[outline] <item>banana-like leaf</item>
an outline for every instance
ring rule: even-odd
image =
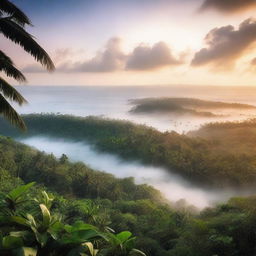
[[[124,231],[119,233],[116,235],[116,237],[121,243],[123,243],[129,239],[132,235],[132,233],[128,231]]]
[[[33,231],[36,230],[38,225],[37,224],[34,218],[31,214],[27,214],[27,223],[28,223],[30,227]]]
[[[59,221],[57,221],[53,224],[52,224],[48,230],[48,232],[54,240],[58,240],[61,232],[63,231],[64,227],[64,225]]]
[[[3,237],[2,242],[2,247],[5,249],[13,249],[23,246],[23,240],[19,237],[17,237],[11,236],[10,235],[8,236]]]
[[[45,191],[42,191],[41,194],[42,195],[34,199],[37,203],[41,204],[41,203],[45,205],[48,209],[50,209],[53,201],[54,199],[54,197],[50,195]]]
[[[32,234],[31,231],[25,230],[23,231],[16,231],[10,232],[10,236],[17,237],[19,237],[23,239],[23,240],[29,237],[31,237]]]
[[[81,230],[96,230],[98,229],[94,226],[89,224],[87,224],[81,221],[79,221],[75,222],[72,226],[70,225],[65,225],[65,227],[64,227],[67,232],[73,232]]]
[[[23,226],[29,227],[30,226],[26,218],[24,218],[20,216],[3,216],[1,217],[0,218],[0,226],[10,225],[17,224]]]
[[[88,242],[94,239],[99,238],[101,237],[100,233],[94,230],[80,230],[68,234],[62,237],[61,242],[63,244],[81,244],[85,242]]]
[[[91,256],[96,256],[99,250],[95,249],[94,248],[93,244],[91,242],[87,242],[82,244],[87,247],[89,251]]]
[[[42,224],[43,227],[45,228],[49,227],[51,220],[51,215],[48,209],[44,204],[40,204],[40,206],[42,214],[43,219]]]
[[[25,185],[20,186],[14,189],[10,192],[8,193],[7,197],[12,200],[15,201],[19,198],[24,195],[24,193],[28,191],[35,183],[36,182],[33,182],[29,183]]]
[[[48,240],[48,234],[46,232],[42,233],[39,233],[36,229],[34,232],[37,240],[38,242],[41,246],[41,247],[45,247],[46,244]]]

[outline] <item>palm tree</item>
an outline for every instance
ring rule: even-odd
[[[53,63],[51,59],[47,53],[34,39],[32,35],[25,30],[25,26],[28,25],[32,26],[32,24],[28,17],[18,8],[14,4],[7,0],[0,0],[0,31],[6,38],[19,45],[28,53],[34,57],[36,61],[40,62],[48,71],[53,71],[55,68]],[[0,113],[14,125],[24,130],[26,127],[22,119],[12,106],[10,104],[7,99],[8,99],[17,103],[21,105],[27,102],[22,95],[12,86],[5,80],[0,76]],[[16,68],[13,62],[4,52],[0,50],[0,70],[8,77],[13,78],[19,82],[25,82],[26,80],[25,76]]]

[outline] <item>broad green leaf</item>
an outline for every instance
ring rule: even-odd
[[[2,243],[2,247],[5,249],[12,249],[17,248],[23,246],[23,240],[19,237],[9,236],[5,236],[4,238],[3,236]]]
[[[135,244],[136,237],[133,237],[124,242],[124,245],[127,250],[132,250],[134,248]]]
[[[19,216],[5,216],[7,217],[3,216],[5,217],[0,217],[0,224],[4,225],[17,224],[25,226],[29,226],[27,222],[27,219],[24,218]]]
[[[50,223],[51,219],[51,216],[49,211],[45,205],[44,204],[40,204],[41,212],[42,210],[43,221],[42,223],[44,227],[48,227]]]
[[[71,226],[72,225],[65,225],[65,227],[64,227],[66,231],[70,233],[71,232],[82,230],[96,230],[98,229],[94,226],[89,224],[87,224],[83,222],[79,221],[75,223]]]
[[[15,200],[21,196],[32,187],[35,183],[36,182],[32,182],[27,184],[26,185],[20,186],[14,189],[10,192],[9,193],[7,196],[9,198],[15,201]]]
[[[34,218],[31,214],[27,214],[27,216],[28,222],[31,228],[32,229],[36,229],[37,228],[37,224]]]
[[[91,255],[92,256],[96,256],[99,250],[95,249],[94,248],[93,244],[91,242],[87,242],[82,244],[85,245],[88,249]]]
[[[127,240],[132,236],[132,233],[128,231],[125,231],[121,232],[116,235],[117,239],[118,239],[122,242],[120,243],[123,243]]]
[[[25,218],[18,216],[11,216],[10,219],[12,222],[16,223],[21,225],[28,226],[27,220]]]
[[[61,239],[61,242],[64,244],[80,244],[91,240],[95,238],[100,237],[100,235],[97,231],[93,230],[79,230],[66,235]]]
[[[37,203],[42,204],[40,203],[44,204],[49,210],[51,208],[52,202],[54,199],[54,197],[49,195],[46,191],[42,191],[41,194],[41,196],[37,198],[34,199]]]
[[[27,237],[31,236],[32,233],[29,231],[12,231],[14,232],[10,232],[10,236],[17,237],[19,237],[23,239]]]
[[[107,236],[103,237],[106,241],[111,243],[111,244],[116,246],[120,244],[121,242],[117,237],[115,234],[109,233],[108,232]]]
[[[63,224],[61,222],[57,221],[52,225],[51,225],[49,229],[48,228],[48,232],[54,240],[58,240],[59,236],[59,235],[63,230]]]
[[[46,244],[48,240],[48,236],[47,233],[39,233],[38,231],[34,231],[37,241],[40,243],[41,247],[44,247]]]

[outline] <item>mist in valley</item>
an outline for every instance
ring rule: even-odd
[[[220,88],[204,87],[142,87],[99,87],[95,86],[81,87],[19,87],[19,89],[29,102],[29,104],[19,109],[22,114],[39,113],[71,114],[77,116],[98,116],[119,119],[129,120],[136,123],[151,126],[161,131],[168,131],[173,130],[179,133],[185,133],[199,128],[204,124],[211,122],[224,121],[244,120],[255,116],[256,110],[235,109],[221,110],[212,110],[216,114],[221,114],[223,117],[195,117],[190,115],[164,114],[135,114],[130,112],[131,108],[130,99],[138,99],[150,97],[185,97],[216,101],[220,101],[234,103],[253,104],[256,93],[256,89],[249,88],[245,89],[221,87]],[[98,152],[88,144],[84,143],[45,137],[32,137],[24,139],[20,139],[21,142],[35,147],[48,153],[52,153],[58,157],[65,153],[71,161],[81,161],[95,169],[111,173],[118,177],[134,177],[137,183],[146,183],[151,185],[160,190],[168,200],[175,202],[181,199],[185,199],[188,203],[200,208],[224,201],[235,195],[246,195],[251,193],[248,191],[236,191],[229,189],[218,191],[192,186],[189,182],[178,176],[167,171],[163,168],[141,164],[140,162],[124,161],[114,155]]]
[[[67,140],[37,136],[18,140],[21,142],[27,144],[47,153],[53,153],[56,157],[60,157],[62,154],[66,154],[69,158],[70,161],[75,162],[79,161],[84,163],[90,167],[98,170],[113,174],[117,177],[123,178],[126,177],[134,177],[137,184],[143,184],[145,183],[151,185],[160,190],[165,197],[172,202],[176,202],[184,198],[187,204],[196,206],[197,208],[201,208],[213,205],[220,202],[223,202],[233,196],[250,194],[248,191],[236,191],[228,189],[224,190],[206,190],[208,189],[193,186],[181,177],[162,168],[153,166],[146,165],[136,161],[124,161],[114,155],[96,151],[92,146],[83,142],[72,142],[71,140]]]

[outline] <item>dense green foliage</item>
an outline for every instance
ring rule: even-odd
[[[86,141],[94,145],[99,150],[114,153],[127,160],[132,159],[140,160],[144,163],[166,167],[166,168],[183,176],[192,182],[213,187],[244,187],[254,190],[256,182],[256,161],[255,163],[256,151],[254,146],[256,143],[256,137],[254,134],[256,125],[255,121],[250,121],[251,131],[241,127],[235,134],[228,130],[219,137],[204,137],[200,137],[201,131],[197,133],[193,136],[181,135],[175,132],[168,132],[162,133],[152,128],[141,125],[137,125],[126,121],[111,120],[93,117],[89,117],[85,118],[62,115],[28,115],[23,117],[29,129],[29,133],[23,135],[24,136],[40,135],[57,137],[67,139],[74,141]],[[19,132],[13,129],[6,122],[0,122],[0,132],[5,135],[12,136],[23,136]]]
[[[255,109],[255,106],[250,105],[246,104],[233,103],[229,103],[203,100],[191,98],[144,98],[142,99],[137,99],[129,101],[135,106],[131,109],[131,112],[136,113],[165,113],[184,114],[188,114],[196,116],[209,117],[213,117],[218,116],[213,113],[205,110],[228,109]]]
[[[139,255],[145,256],[145,254],[139,250],[134,248],[135,239],[129,231],[124,231],[116,234],[110,228],[106,227],[101,230],[97,227],[81,221],[76,221],[72,226],[64,222],[58,211],[58,214],[52,214],[51,209],[55,199],[45,191],[32,200],[32,196],[25,198],[26,193],[35,183],[30,183],[25,185],[17,187],[4,196],[4,198],[1,202],[0,215],[0,254],[3,256],[21,256],[19,255],[28,256],[83,256],[110,256],[114,255],[118,256]],[[28,209],[23,209],[25,204]]]
[[[8,171],[12,175],[16,177],[20,177],[23,181],[28,182],[36,181],[61,194],[72,197],[89,198],[107,198],[113,200],[128,200],[151,199],[156,199],[161,200],[161,194],[153,188],[147,185],[135,185],[133,178],[129,178],[119,179],[110,174],[103,172],[93,170],[82,163],[70,163],[65,155],[62,155],[58,160],[53,154],[49,155],[4,137],[0,137],[0,158],[1,168]]]
[[[203,256],[208,255],[231,256],[254,256],[256,244],[256,197],[242,198],[233,198],[226,204],[204,210],[199,214],[193,214],[183,207],[178,210],[173,209],[158,200],[162,198],[154,197],[157,191],[147,186],[138,186],[133,183],[131,179],[116,179],[111,175],[106,175],[92,170],[80,163],[72,165],[64,155],[58,159],[35,150],[7,138],[1,137],[0,144],[0,196],[2,200],[2,211],[8,202],[9,206],[18,205],[18,207],[13,207],[15,214],[19,214],[25,218],[30,214],[35,220],[37,227],[41,227],[44,219],[42,211],[47,212],[43,206],[39,207],[37,203],[44,204],[50,211],[50,215],[52,219],[58,218],[64,231],[54,238],[55,227],[48,228],[46,234],[44,229],[40,229],[39,237],[32,235],[28,241],[24,235],[25,246],[36,248],[45,255],[53,248],[62,250],[60,255],[64,255],[62,240],[68,231],[76,233],[83,223],[91,224],[90,228],[99,234],[105,233],[111,227],[117,234],[124,230],[130,230],[137,238],[135,246],[151,256]],[[89,192],[82,189],[80,194],[73,190],[72,182],[61,184],[67,180],[73,180],[76,175],[87,171],[87,176],[102,175],[98,180],[99,186],[99,191]],[[17,238],[5,238],[1,246],[18,246],[23,245],[19,239],[24,233],[13,233],[18,228],[23,231],[20,225],[11,226],[4,220],[0,229],[2,236],[13,236]],[[37,182],[37,186],[31,187],[25,201],[14,192],[9,193],[13,188],[24,183],[23,179],[27,181],[35,179]],[[92,243],[95,249],[108,249],[117,244],[113,239],[108,241],[101,238],[90,238],[86,237],[86,241]],[[115,184],[119,184],[119,189],[116,193],[117,197],[113,197],[111,191],[100,192],[105,183],[109,184],[108,179]],[[79,243],[73,242],[71,246],[65,247],[66,251],[76,248],[86,250],[86,248],[80,248]],[[139,190],[142,188],[143,193],[137,194],[138,200],[132,190]],[[30,226],[25,230],[37,234],[38,229],[33,230]],[[109,254],[113,256],[124,255],[116,251]],[[44,179],[47,172],[51,179]],[[48,200],[45,195],[44,190],[48,191]],[[79,234],[74,237],[81,242]],[[43,242],[46,241],[45,246],[39,245]],[[74,236],[68,234],[69,240]],[[131,193],[124,192],[129,188]],[[72,167],[72,172],[66,172]],[[50,200],[54,195],[55,201]],[[81,233],[86,234],[88,230]]]

